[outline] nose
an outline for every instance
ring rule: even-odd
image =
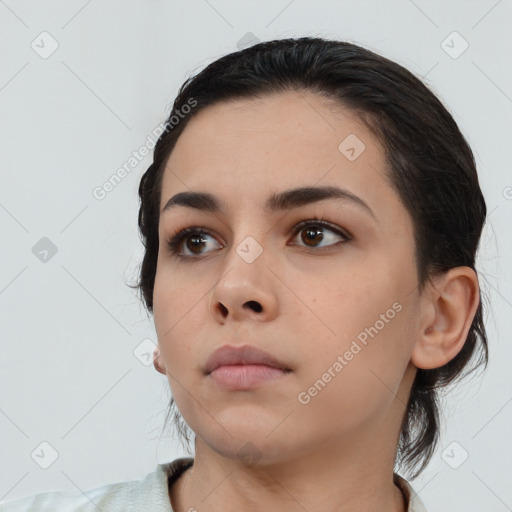
[[[276,293],[278,282],[274,274],[268,267],[268,260],[262,253],[254,260],[247,259],[233,248],[232,253],[226,257],[226,263],[223,267],[223,273],[213,290],[210,300],[210,312],[219,323],[223,324],[229,321],[253,320],[258,321],[270,321],[277,316],[278,308],[278,299]]]

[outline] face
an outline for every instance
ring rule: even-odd
[[[412,220],[386,178],[386,162],[380,144],[351,111],[311,93],[292,91],[256,99],[224,102],[204,109],[189,121],[167,163],[162,183],[161,210],[174,195],[184,192],[210,193],[218,199],[218,212],[180,204],[160,213],[158,258],[153,301],[153,310],[160,351],[159,364],[165,368],[176,404],[199,442],[222,455],[234,459],[247,442],[266,461],[284,460],[330,447],[330,451],[353,445],[356,439],[372,444],[387,430],[396,437],[407,396],[404,379],[412,370],[410,357],[416,335],[418,303]],[[258,347],[282,362],[289,369],[243,387],[226,385],[204,373],[205,364],[216,349],[225,345]],[[302,187],[333,187],[347,191],[334,197],[291,195],[292,201],[267,203],[271,197]],[[204,232],[185,233],[173,251],[168,242],[183,229],[192,227]]]

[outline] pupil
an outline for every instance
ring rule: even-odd
[[[307,232],[306,239],[302,241],[304,241],[307,245],[311,241],[315,242],[315,237],[318,235],[322,235],[321,230],[312,228],[307,228],[306,231]],[[318,239],[317,237],[316,241],[320,242],[323,238],[323,236],[322,236]]]
[[[200,249],[200,244],[204,243],[204,239],[200,235],[196,235],[188,238],[188,245],[192,252],[195,252],[193,248]],[[195,242],[190,242],[193,241]]]

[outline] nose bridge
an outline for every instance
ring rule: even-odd
[[[244,207],[239,209],[239,214],[235,220],[233,226],[233,239],[232,254],[229,255],[229,260],[228,264],[235,265],[241,269],[251,273],[254,269],[258,269],[261,273],[265,272],[265,263],[268,262],[270,252],[269,239],[269,226],[268,221],[261,211],[257,211],[255,204],[247,201]]]
[[[243,231],[236,228],[234,234],[233,245],[226,249],[225,263],[223,267],[222,275],[213,290],[210,302],[210,310],[216,315],[220,314],[227,316],[239,317],[249,314],[258,314],[262,318],[272,317],[277,307],[277,299],[274,288],[269,280],[272,275],[267,269],[269,248],[264,249],[264,231],[262,223],[256,230],[252,230],[254,236],[248,233],[247,229]],[[251,222],[252,226],[258,225]]]
[[[256,238],[251,235],[239,237],[237,241],[234,239],[233,245],[227,249],[228,253],[225,257],[225,262],[223,276],[219,281],[218,285],[222,285],[226,287],[236,287],[241,289],[245,287],[253,288],[264,284],[265,280],[266,270],[265,266],[268,262],[267,253],[269,250],[268,246],[264,251],[263,243],[265,242],[260,243],[261,237]]]
[[[249,266],[258,261],[258,268],[264,258],[260,258],[263,254],[269,228],[265,221],[265,216],[258,211],[256,211],[256,207],[247,202],[244,207],[238,209],[239,213],[233,224],[233,239],[232,254],[229,255],[228,265],[240,263],[239,259]],[[245,268],[243,264],[240,268]]]

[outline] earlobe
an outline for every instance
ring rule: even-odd
[[[158,372],[163,374],[166,375],[166,368],[161,366],[159,361],[161,354],[161,353],[158,347],[154,350],[153,357],[153,363],[154,367]]]
[[[466,266],[452,268],[440,276],[436,276],[433,280],[433,284],[427,287],[422,298],[420,330],[417,341],[411,354],[411,361],[418,369],[434,369],[443,366],[453,359],[460,352],[465,342],[479,304],[479,289],[478,278],[474,270]]]

